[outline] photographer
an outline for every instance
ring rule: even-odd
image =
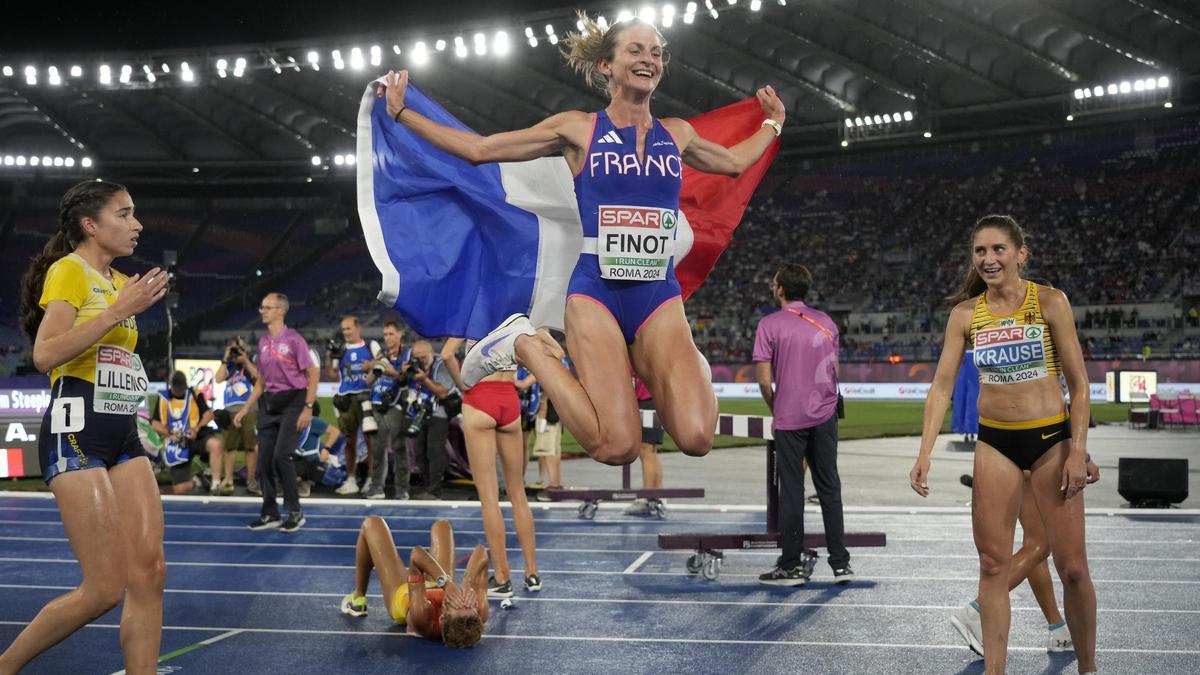
[[[395,453],[395,499],[408,499],[409,475],[407,446],[404,440],[407,423],[405,419],[403,406],[398,405],[399,396],[409,381],[403,371],[412,353],[403,349],[401,328],[397,322],[389,321],[384,324],[383,332],[385,351],[371,366],[367,379],[372,388],[371,397],[379,430],[372,448],[370,460],[371,470],[368,479],[370,490],[366,495],[366,499],[381,499],[385,498],[384,487],[388,471],[388,447]]]
[[[369,344],[361,337],[361,325],[356,315],[345,315],[341,322],[341,334],[345,343],[339,344],[334,340],[328,341],[326,357],[326,373],[328,377],[337,377],[341,380],[338,393],[334,398],[334,405],[339,412],[338,427],[346,439],[346,462],[350,477],[336,492],[341,495],[353,495],[359,492],[356,474],[357,464],[358,434],[362,428],[368,457],[368,472],[370,472],[373,438],[378,426],[374,419],[371,399],[371,387],[367,381],[367,373],[382,351],[377,341],[372,340]],[[370,489],[369,481],[365,491]]]
[[[410,422],[406,433],[415,439],[416,460],[424,479],[423,488],[412,495],[413,499],[433,500],[441,498],[442,485],[447,463],[445,447],[449,429],[449,417],[444,405],[455,386],[451,375],[440,358],[435,358],[432,346],[427,340],[419,340],[412,347],[410,360],[406,363],[404,374],[408,376],[409,386],[401,395],[401,402],[407,405],[406,416]],[[461,402],[456,393],[451,401]]]
[[[176,371],[172,376],[168,389],[160,393],[158,403],[152,410],[151,427],[166,440],[160,459],[169,469],[172,481],[171,494],[188,494],[196,487],[203,487],[199,476],[194,480],[191,471],[191,461],[194,456],[202,456],[207,452],[211,458],[221,454],[221,440],[208,425],[213,419],[213,413],[202,395],[188,385],[187,376],[182,372]]]
[[[221,363],[215,374],[215,382],[226,382],[223,408],[215,414],[216,422],[221,429],[224,452],[213,455],[211,462],[213,477],[213,493],[232,494],[234,465],[236,461],[236,451],[240,450],[245,453],[247,491],[255,495],[261,495],[261,490],[255,478],[257,459],[256,416],[253,410],[247,410],[240,425],[235,425],[232,420],[245,406],[260,375],[246,349],[246,343],[240,335],[229,341]]]

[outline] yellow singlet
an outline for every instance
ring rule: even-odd
[[[52,264],[47,271],[39,304],[44,310],[51,301],[59,300],[67,302],[78,310],[73,325],[77,326],[97,316],[114,303],[128,278],[122,273],[112,270],[112,281],[107,279],[75,253],[71,253]],[[97,350],[100,345],[111,345],[132,354],[138,339],[136,319],[131,316],[110,329],[99,341],[70,361],[52,370],[50,376],[52,385],[60,377],[65,375],[96,383],[97,363]]]
[[[981,384],[1011,384],[1060,375],[1061,369],[1060,359],[1050,329],[1040,307],[1037,284],[1026,282],[1027,288],[1024,302],[1013,313],[994,316],[987,306],[984,294],[979,295],[976,301],[968,340],[974,349],[974,361],[979,370]]]

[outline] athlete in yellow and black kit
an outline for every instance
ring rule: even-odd
[[[986,673],[1004,673],[1011,613],[1008,594],[1015,526],[1026,488],[1032,493],[1064,590],[1065,614],[1080,673],[1096,671],[1096,597],[1087,564],[1082,491],[1087,482],[1087,426],[1090,416],[1089,385],[1070,305],[1063,292],[1022,279],[1021,272],[1029,255],[1022,229],[1012,217],[999,215],[980,218],[970,236],[970,271],[948,320],[942,352],[926,404],[919,456],[909,476],[913,491],[928,497],[931,455],[943,421],[958,368],[969,342],[981,377],[979,400],[980,430],[975,449],[972,506],[973,533],[980,560],[978,608],[972,617],[955,617],[974,625],[958,626],[960,633],[981,635]],[[1070,409],[1065,405],[1059,376],[1065,380],[1070,394]]]
[[[0,673],[18,672],[35,657],[123,601],[119,635],[127,673],[154,673],[161,641],[163,587],[165,580],[162,505],[153,471],[137,440],[135,416],[148,382],[134,349],[137,339],[136,316],[165,296],[167,276],[158,268],[128,278],[110,267],[115,258],[132,255],[143,225],[135,218],[133,200],[123,185],[97,180],[79,183],[67,191],[60,202],[60,228],[30,264],[21,286],[21,322],[33,344],[34,367],[50,376],[52,398],[44,418],[39,439],[43,475],[55,497],[69,543],[79,561],[82,583],[50,601],[0,654]],[[74,659],[82,663],[88,656],[80,652]]]

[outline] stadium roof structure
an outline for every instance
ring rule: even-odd
[[[607,99],[567,69],[559,53],[560,39],[574,29],[577,6],[614,22],[625,5],[630,13],[648,12],[668,39],[671,61],[654,101],[656,115],[688,117],[748,97],[766,83],[775,86],[788,109],[783,160],[840,152],[839,137],[897,145],[1066,126],[1072,102],[1105,96],[1129,103],[1077,123],[1099,123],[1120,117],[1195,114],[1200,73],[1200,3],[1184,0],[703,0],[668,3],[583,2],[548,9],[528,3],[500,3],[508,17],[472,18],[447,8],[444,21],[405,21],[403,7],[362,22],[358,32],[321,36],[320,17],[312,14],[305,40],[263,31],[268,40],[234,45],[217,29],[204,33],[198,46],[79,50],[69,42],[37,41],[41,49],[0,52],[0,173],[6,180],[98,172],[131,181],[287,182],[352,178],[357,107],[369,80],[391,68],[409,67],[413,81],[481,134],[524,127],[562,110],[602,108]],[[316,2],[275,5],[282,13],[315,12]],[[236,39],[255,34],[243,26]]]

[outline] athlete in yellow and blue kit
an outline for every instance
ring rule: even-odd
[[[931,454],[942,424],[957,371],[968,343],[973,346],[981,383],[978,404],[980,427],[975,451],[972,508],[973,531],[980,562],[978,613],[986,673],[1004,673],[1010,620],[1009,583],[1015,527],[1026,481],[1025,470],[1063,586],[1067,623],[1081,673],[1095,672],[1096,598],[1087,563],[1082,492],[1087,480],[1087,427],[1090,416],[1089,386],[1070,305],[1064,293],[1022,278],[1021,273],[1029,255],[1023,230],[1011,216],[991,215],[980,219],[970,235],[970,270],[948,321],[942,353],[927,400],[919,456],[909,476],[912,489],[927,497]],[[1070,411],[1064,402],[1060,380],[1064,377],[1070,394]]]
[[[122,185],[97,180],[79,183],[66,192],[60,203],[60,228],[32,262],[21,287],[21,324],[33,343],[33,362],[39,371],[50,375],[51,400],[42,424],[38,447],[44,477],[55,497],[69,541],[83,571],[81,585],[49,602],[0,655],[0,673],[16,672],[41,653],[124,600],[119,634],[128,673],[155,673],[161,638],[163,585],[165,578],[162,507],[153,471],[138,439],[135,416],[149,385],[135,348],[138,336],[135,316],[166,295],[167,275],[157,268],[129,278],[109,267],[115,258],[133,254],[142,226],[134,215],[133,199]]]

